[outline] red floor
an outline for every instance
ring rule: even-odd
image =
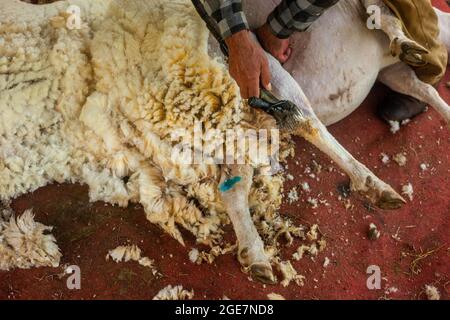
[[[187,246],[183,248],[174,240],[147,221],[141,207],[117,208],[100,203],[89,204],[86,187],[72,185],[51,185],[14,201],[13,207],[17,214],[30,207],[34,208],[38,221],[55,226],[54,234],[63,253],[62,264],[75,264],[81,267],[81,290],[67,290],[65,278],[57,277],[63,270],[47,268],[0,272],[0,299],[150,299],[164,286],[180,284],[195,291],[195,299],[218,299],[224,296],[234,299],[266,299],[267,293],[276,292],[289,299],[425,299],[424,284],[433,284],[438,288],[443,299],[450,299],[450,151],[450,135],[445,123],[434,110],[430,110],[402,128],[396,135],[392,135],[386,125],[375,117],[374,109],[386,91],[381,87],[376,87],[363,106],[348,118],[330,128],[331,133],[356,157],[397,190],[410,181],[414,188],[414,200],[397,211],[385,211],[369,207],[362,198],[352,193],[349,199],[355,208],[346,210],[342,202],[337,199],[339,185],[349,180],[337,171],[330,173],[326,170],[330,165],[328,158],[301,139],[297,139],[297,156],[289,162],[289,171],[296,179],[285,184],[286,191],[304,181],[308,181],[313,192],[309,195],[300,194],[300,201],[291,205],[284,204],[281,211],[299,223],[308,224],[318,223],[328,242],[326,250],[314,261],[307,257],[293,264],[306,279],[304,288],[294,285],[284,288],[279,285],[264,287],[258,283],[248,281],[234,256],[228,255],[218,258],[213,265],[194,265],[188,261],[188,252],[195,244],[191,235],[185,234]],[[164,277],[156,280],[147,269],[134,263],[118,264],[105,261],[107,251],[128,241],[140,246],[144,254],[155,260]],[[383,277],[381,290],[368,290],[366,286],[368,265],[379,265]],[[382,152],[391,155],[401,152],[407,153],[408,164],[402,168],[392,162],[387,165],[382,164],[379,156]],[[324,167],[319,182],[303,175],[305,167],[311,166],[313,158]],[[305,200],[310,196],[317,197],[319,193],[331,205],[314,210]],[[370,222],[376,223],[382,235],[377,241],[369,241],[366,236]],[[441,95],[450,103],[450,90],[443,85],[450,77],[449,72],[440,88]],[[296,246],[283,249],[286,258],[290,257]],[[422,163],[430,164],[430,169],[424,172],[419,168]],[[419,255],[435,249],[434,253],[420,260]],[[322,267],[325,257],[331,261],[327,268]],[[227,234],[233,237],[231,228]],[[434,3],[444,4],[443,0]]]

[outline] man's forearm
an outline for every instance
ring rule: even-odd
[[[262,47],[282,63],[286,62],[292,52],[287,38],[295,31],[304,31],[329,7],[339,0],[284,0],[269,16],[266,24],[256,30],[260,43],[253,41],[250,35],[249,28],[242,6],[242,0],[203,0],[205,10],[218,25],[221,34],[229,49],[229,68],[231,76],[236,80],[243,98],[258,97],[260,93],[261,84],[265,89],[270,90],[270,70],[268,60]]]

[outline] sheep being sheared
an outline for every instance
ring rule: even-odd
[[[180,142],[173,139],[172,133],[180,128],[193,128],[195,120],[203,123],[204,129],[214,129],[224,132],[228,129],[274,126],[274,121],[266,115],[250,109],[242,103],[237,86],[230,77],[224,64],[219,60],[209,57],[207,49],[208,32],[188,1],[91,1],[83,0],[36,6],[12,0],[0,2],[0,195],[4,202],[53,182],[77,182],[89,185],[90,198],[126,207],[131,202],[143,204],[148,220],[157,224],[183,244],[179,226],[191,231],[199,242],[210,246],[214,249],[207,259],[229,250],[217,247],[222,241],[223,225],[230,223],[219,192],[221,168],[215,164],[181,164],[172,159],[172,146]],[[256,187],[252,187],[249,203],[260,233],[266,240],[266,249],[276,246],[275,234],[301,234],[301,230],[279,216],[277,211],[281,203],[283,176],[255,175]],[[71,29],[71,16],[65,11],[75,4],[81,11],[80,26]],[[292,150],[285,137],[278,157],[285,158]],[[1,268],[7,269],[20,265],[10,258]]]
[[[265,175],[250,165],[180,164],[171,158],[172,148],[181,141],[173,141],[172,133],[182,127],[191,135],[196,121],[200,121],[206,129],[228,130],[240,128],[274,128],[273,119],[245,106],[240,99],[238,90],[221,59],[208,56],[208,32],[188,1],[129,0],[125,1],[112,0],[102,1],[75,0],[37,7],[10,0],[0,3],[0,77],[1,195],[4,201],[54,181],[69,181],[89,184],[91,198],[125,206],[131,201],[142,204],[150,221],[158,224],[183,244],[177,225],[190,230],[200,242],[213,246],[221,242],[222,225],[232,221],[238,241],[238,258],[253,276],[263,281],[274,281],[270,262],[277,262],[280,270],[289,265],[274,257],[279,234],[303,236],[303,231],[278,215],[277,210],[281,202],[282,177]],[[302,45],[294,49],[294,57],[283,67],[269,56],[274,94],[297,104],[306,117],[296,132],[328,154],[350,176],[353,188],[383,208],[397,208],[405,201],[401,196],[350,155],[326,130],[325,125],[341,120],[357,107],[367,95],[382,69],[380,79],[395,89],[429,102],[448,120],[450,113],[448,106],[430,87],[420,82],[408,67],[389,55],[389,39],[382,32],[368,30],[361,16],[365,9],[359,0],[352,0],[335,6],[307,33],[308,41],[297,35]],[[250,24],[254,27],[274,3],[247,1]],[[349,93],[344,105],[342,99],[329,99],[331,93],[340,91],[343,83],[349,83]],[[242,178],[230,191],[220,193],[219,185],[234,177]],[[78,27],[72,28],[73,17],[65,11],[74,4],[81,14]],[[282,159],[289,151],[284,138],[278,157]],[[345,52],[339,59],[330,59],[329,52]],[[339,38],[327,41],[331,27]],[[443,29],[447,28],[447,16],[440,14]],[[218,50],[211,47],[210,56],[219,56]],[[214,144],[204,136],[203,145]]]

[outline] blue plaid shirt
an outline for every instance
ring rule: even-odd
[[[295,31],[305,31],[316,19],[320,17],[325,10],[340,0],[283,0],[268,17],[267,22],[275,36],[282,39],[287,38]],[[208,13],[217,23],[221,33],[224,39],[239,31],[249,29],[247,20],[243,11],[241,0],[204,0],[205,8]]]

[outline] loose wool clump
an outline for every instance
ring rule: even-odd
[[[52,267],[58,267],[61,256],[61,254],[53,235],[47,233],[53,229],[35,221],[32,210],[26,210],[21,216],[16,218],[12,214],[8,220],[4,220],[0,213],[0,270],[9,270],[16,267],[26,269],[33,267],[41,267],[45,266]]]
[[[189,300],[193,299],[194,295],[194,290],[189,291],[182,288],[184,287],[180,285],[174,286],[169,285],[159,291],[157,295],[152,299],[155,300]]]
[[[103,201],[124,207],[131,203],[141,203],[149,221],[158,225],[182,244],[183,240],[179,228],[185,228],[195,235],[199,243],[215,248],[222,244],[223,226],[230,223],[219,195],[220,166],[215,164],[181,164],[171,159],[171,150],[176,142],[170,134],[181,128],[192,134],[195,121],[200,121],[205,129],[214,129],[224,133],[227,129],[248,128],[272,128],[275,124],[273,119],[248,107],[240,98],[239,91],[222,60],[208,55],[208,31],[189,1],[141,0],[84,0],[62,1],[46,6],[31,6],[14,0],[3,0],[0,4],[0,197],[4,202],[53,182],[69,182],[89,185],[90,201]],[[45,227],[33,221],[29,212],[21,218],[4,223],[0,230],[0,249],[9,254],[0,256],[0,268],[42,266],[39,254],[48,256],[47,265],[54,265],[60,256],[52,236],[42,236]],[[298,229],[278,214],[284,179],[281,175],[268,176],[256,173],[248,202],[256,225],[270,250],[274,251],[280,233],[291,239],[290,231]],[[11,242],[13,233],[27,239],[40,238],[32,245],[43,250],[35,257],[33,246],[24,251],[18,248],[23,242]],[[80,25],[71,28],[69,15],[66,11],[71,4],[80,8]],[[289,137],[282,135],[281,160],[292,152]],[[203,137],[204,146],[210,144],[207,137]]]
[[[439,291],[435,286],[431,285],[425,285],[425,290],[427,297],[428,300],[440,300],[440,295]]]
[[[123,262],[134,261],[138,262],[140,265],[148,268],[152,270],[153,275],[160,275],[157,269],[154,264],[154,260],[142,255],[142,250],[138,246],[134,245],[127,245],[125,246],[119,246],[114,249],[110,250],[106,256],[106,261],[110,258],[117,263]]]

